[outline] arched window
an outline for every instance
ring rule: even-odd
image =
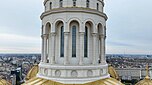
[[[73,0],[73,6],[76,6],[76,0]]]
[[[106,26],[104,26],[104,34],[106,37]]]
[[[64,27],[62,25],[61,29],[60,40],[61,38],[60,43],[60,57],[64,57]]]
[[[85,28],[84,41],[84,57],[88,57],[88,28],[86,26]]]
[[[52,8],[52,2],[50,2],[50,11]]]
[[[62,7],[63,7],[63,0],[59,0],[59,6]]]
[[[72,26],[72,57],[76,57],[76,26]]]
[[[86,0],[86,7],[89,8],[89,0]]]
[[[98,24],[98,37],[99,35],[98,42],[98,46],[99,54],[99,58],[98,63],[101,63],[101,35],[100,37],[101,33],[101,29]]]
[[[97,10],[99,10],[99,4],[97,2]]]

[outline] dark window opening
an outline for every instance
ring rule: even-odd
[[[86,7],[89,8],[89,0],[86,0]]]
[[[63,0],[60,0],[59,2],[59,6],[62,7],[63,7]]]
[[[76,26],[73,26],[72,29],[72,57],[76,57]]]
[[[60,57],[64,57],[64,29],[62,25],[61,30],[61,35],[60,40],[61,38],[60,45]]]
[[[85,28],[84,41],[84,57],[88,57],[88,28],[86,26]]]
[[[99,4],[97,2],[97,10],[99,10]]]
[[[73,6],[76,6],[76,0],[73,0]]]

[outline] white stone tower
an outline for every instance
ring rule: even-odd
[[[104,2],[103,0],[45,0],[44,2],[45,10],[42,14],[41,16],[42,22],[42,55],[41,62],[39,65],[39,72],[37,75],[38,77],[59,82],[66,84],[82,84],[95,81],[100,79],[109,78],[108,70],[108,66],[106,62],[105,53],[105,49],[106,27],[106,23],[107,17],[105,13],[103,12]]]

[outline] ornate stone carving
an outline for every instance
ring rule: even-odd
[[[103,69],[100,70],[101,75],[103,75]]]
[[[47,75],[48,73],[48,69],[45,68],[44,71],[44,75]]]
[[[56,70],[55,72],[55,76],[58,77],[62,76],[61,75],[61,71],[60,70]]]
[[[71,73],[72,78],[73,77],[77,77],[78,75],[77,71],[75,70],[74,69]]]
[[[87,76],[90,77],[94,76],[93,75],[93,74],[92,70],[88,70],[87,72]]]

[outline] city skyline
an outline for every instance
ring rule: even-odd
[[[151,47],[152,39],[152,25],[150,21],[151,20],[152,20],[151,14],[152,16],[152,9],[149,9],[152,7],[150,3],[152,3],[152,1],[149,0],[141,1],[134,0],[135,1],[129,0],[115,0],[117,1],[110,0],[106,0],[105,7],[105,12],[108,16],[109,18],[107,22],[107,43],[106,41],[107,54],[111,53],[122,54],[124,53],[129,54],[152,54],[152,45]],[[43,11],[43,7],[42,0],[27,0],[23,2],[22,0],[17,0],[9,1],[11,0],[6,0],[1,2],[0,5],[1,10],[0,19],[0,53],[41,53],[41,40],[40,36],[41,32],[40,27],[41,29],[41,21],[39,17],[42,11]],[[5,4],[8,3],[7,5]]]

